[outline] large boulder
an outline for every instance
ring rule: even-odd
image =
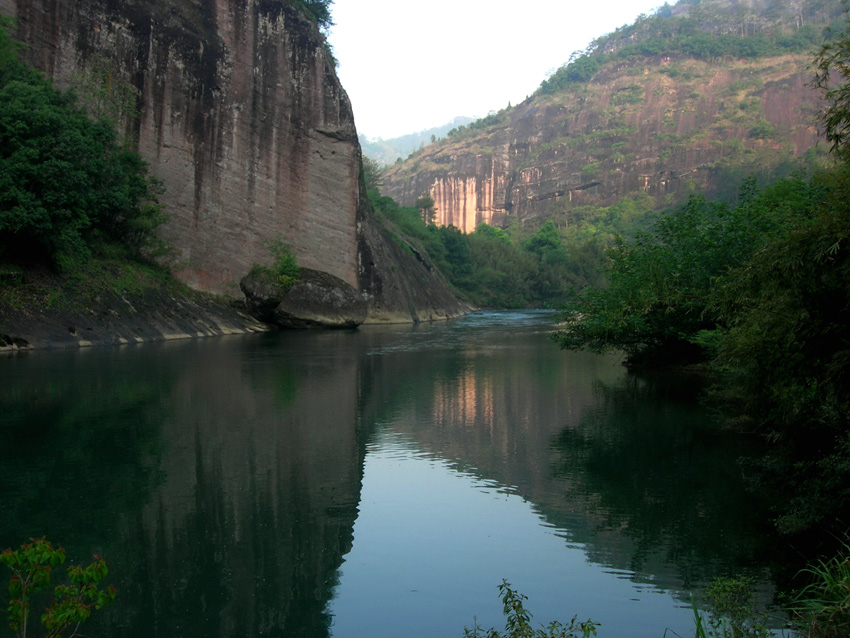
[[[268,323],[273,323],[275,310],[286,295],[288,291],[270,269],[264,268],[253,268],[240,282],[240,287],[245,297],[245,303],[247,311],[258,320]]]
[[[240,286],[246,298],[246,306],[251,314],[262,321],[284,328],[355,328],[365,321],[368,309],[366,299],[352,286],[335,276],[324,272],[301,267],[298,281],[288,290],[278,282],[270,271],[255,269],[240,281]]]

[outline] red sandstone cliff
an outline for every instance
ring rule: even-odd
[[[381,261],[388,249],[386,238],[376,227],[362,190],[360,149],[349,101],[336,76],[333,59],[317,26],[286,0],[0,0],[0,12],[17,20],[17,38],[25,44],[24,58],[65,89],[76,75],[100,59],[108,59],[118,79],[138,90],[138,113],[121,123],[165,189],[163,200],[170,219],[164,229],[165,238],[178,250],[174,272],[194,288],[238,296],[238,283],[254,263],[269,262],[268,241],[280,237],[292,246],[302,266],[331,273],[358,289],[371,300],[370,319],[396,321],[457,315],[465,310],[440,278],[410,257],[398,265]],[[407,287],[421,288],[418,302],[402,295]]]
[[[685,198],[695,190],[711,192],[722,187],[732,174],[767,171],[803,155],[818,142],[814,122],[818,96],[808,85],[810,55],[789,55],[748,61],[727,60],[710,63],[690,59],[652,58],[609,65],[588,82],[574,85],[569,91],[551,95],[538,95],[513,108],[491,116],[489,125],[466,129],[429,147],[389,169],[383,178],[383,193],[408,206],[426,192],[434,198],[437,222],[471,232],[481,222],[504,226],[513,218],[520,221],[566,215],[581,205],[608,206],[635,192],[649,193],[660,207]]]

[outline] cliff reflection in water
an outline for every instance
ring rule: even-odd
[[[350,549],[362,470],[362,455],[355,431],[358,389],[356,359],[326,360],[259,339],[235,339],[75,353],[56,353],[0,363],[18,365],[11,393],[27,394],[28,385],[44,378],[66,413],[81,405],[80,417],[63,424],[62,408],[43,410],[37,402],[18,402],[2,415],[2,432],[19,435],[21,461],[3,457],[2,492],[16,504],[14,519],[4,516],[2,539],[7,546],[42,533],[66,546],[80,562],[96,551],[107,558],[120,599],[87,629],[93,635],[162,636],[328,636],[326,608],[343,555]],[[139,466],[147,468],[148,481],[114,481]],[[31,445],[35,431],[42,429],[55,446]],[[27,476],[17,479],[10,464],[30,467]],[[121,394],[116,389],[130,376],[134,391]],[[70,368],[56,370],[56,361],[71,361]],[[146,437],[132,437],[136,429],[145,429]],[[70,475],[55,474],[73,465]],[[114,444],[103,448],[104,434]],[[77,434],[83,445],[69,444]],[[58,509],[48,505],[56,495]],[[89,477],[75,486],[75,477]]]
[[[708,409],[697,401],[703,379],[678,375],[627,375],[618,357],[561,352],[545,337],[554,315],[543,313],[487,313],[456,322],[388,332],[363,330],[356,336],[360,394],[359,417],[367,441],[374,441],[376,428],[404,436],[420,453],[449,462],[454,468],[500,485],[526,499],[569,544],[580,544],[589,560],[659,589],[685,594],[719,574],[744,571],[763,577],[776,549],[757,501],[745,492],[739,458],[751,452],[742,441],[721,432]]]
[[[754,505],[743,493],[735,459],[742,451],[724,443],[686,388],[628,377],[615,357],[560,353],[545,337],[555,315],[536,313],[486,313],[454,322],[415,327],[363,328],[356,332],[290,333],[74,352],[42,353],[1,361],[0,434],[11,443],[0,448],[0,489],[5,497],[0,539],[3,548],[41,534],[66,545],[75,561],[99,552],[106,557],[120,598],[87,633],[93,635],[213,637],[270,635],[327,638],[344,558],[355,544],[355,521],[370,504],[361,502],[365,456],[386,431],[403,436],[422,454],[525,498],[565,542],[597,564],[663,590],[680,590],[717,573],[764,565],[765,538],[755,524]],[[380,600],[363,617],[380,617]],[[437,528],[419,530],[433,537],[443,533]],[[464,623],[477,611],[464,608]]]
[[[466,324],[421,346],[381,352],[381,373],[400,390],[384,393],[395,398],[396,406],[374,419],[392,432],[404,434],[419,451],[450,462],[456,469],[502,485],[532,503],[549,524],[571,544],[580,544],[590,561],[662,590],[681,592],[687,601],[691,590],[722,574],[748,572],[761,579],[779,551],[758,501],[745,491],[739,458],[752,452],[743,441],[722,432],[708,408],[698,401],[704,380],[697,375],[663,374],[640,376],[626,374],[617,357],[561,352],[545,338],[546,315],[520,314],[520,322],[484,328],[489,316],[468,319]]]

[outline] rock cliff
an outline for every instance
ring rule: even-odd
[[[107,60],[111,81],[135,88],[137,108],[125,112],[120,124],[166,190],[162,200],[170,217],[163,235],[177,250],[174,272],[193,288],[238,296],[238,283],[254,263],[270,262],[269,241],[279,237],[292,246],[301,266],[329,273],[358,289],[369,300],[377,321],[387,319],[386,304],[390,303],[396,319],[409,321],[424,314],[458,315],[465,310],[438,278],[409,256],[403,264],[377,263],[374,256],[386,254],[387,237],[378,230],[362,191],[361,154],[349,101],[336,76],[333,58],[318,27],[288,0],[0,0],[0,12],[17,20],[16,37],[25,44],[24,58],[63,88],[73,85],[80,75]],[[400,286],[398,277],[415,288],[424,287],[421,307],[409,298],[389,302],[380,291]]]
[[[471,232],[481,222],[504,226],[513,218],[521,222],[565,214],[582,205],[608,206],[635,192],[649,193],[660,207],[683,199],[696,190],[714,192],[730,181],[730,175],[769,171],[802,156],[817,143],[814,117],[818,95],[808,86],[810,55],[789,55],[759,59],[712,62],[659,56],[608,64],[588,82],[574,84],[569,90],[552,95],[540,94],[431,145],[385,173],[383,193],[409,206],[420,196],[429,193],[435,201],[437,223]]]

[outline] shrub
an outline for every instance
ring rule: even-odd
[[[279,236],[269,242],[269,249],[273,259],[273,263],[270,267],[256,264],[251,268],[250,275],[261,278],[268,283],[272,283],[281,287],[281,292],[284,296],[300,278],[300,270],[296,258],[289,245]]]
[[[65,561],[65,550],[43,539],[34,539],[20,546],[18,550],[7,549],[0,553],[0,561],[13,572],[9,584],[9,625],[19,638],[26,638],[33,596],[49,588],[51,583],[52,569]],[[99,585],[108,572],[105,560],[96,556],[94,562],[87,567],[71,565],[66,569],[70,584],[59,584],[53,589],[54,598],[41,617],[46,636],[59,638],[68,630],[72,636],[77,635],[80,624],[90,617],[92,611],[111,605],[117,595],[113,586],[100,590]]]
[[[6,24],[0,22],[0,251],[13,260],[41,261],[65,269],[86,259],[105,244],[120,244],[135,254],[149,253],[152,248],[158,248],[155,229],[165,220],[157,200],[160,184],[148,177],[146,164],[138,155],[119,143],[113,122],[105,119],[91,120],[72,94],[58,92],[46,79],[19,63],[4,28]]]
[[[576,615],[565,625],[558,621],[554,621],[547,626],[534,630],[531,626],[532,615],[524,606],[524,602],[528,598],[512,589],[508,581],[504,580],[499,587],[506,623],[504,633],[492,628],[483,633],[480,627],[475,623],[473,627],[464,629],[464,638],[576,638],[580,635],[584,638],[597,635],[597,624],[590,620],[578,623]]]
[[[842,553],[828,560],[822,560],[802,573],[809,575],[811,582],[798,595],[791,608],[802,631],[811,638],[842,638],[850,635],[850,558],[847,545]]]

